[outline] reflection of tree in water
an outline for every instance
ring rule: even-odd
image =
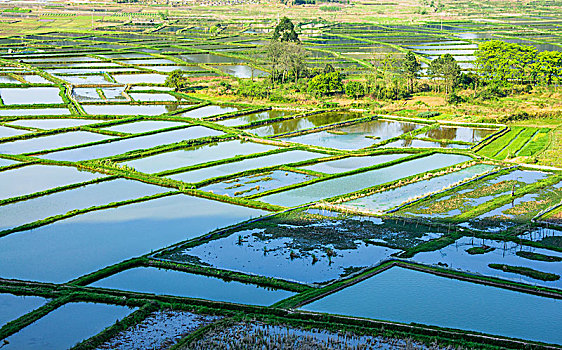
[[[377,136],[384,140],[401,135],[422,127],[422,125],[417,124],[383,120],[376,120],[369,122],[356,124],[340,129],[342,132],[359,134],[363,134]]]
[[[211,148],[219,145],[219,143],[217,142],[213,142],[211,143],[201,144],[192,146],[183,150],[187,151],[193,151],[205,148]]]
[[[165,108],[168,113],[171,112],[173,112],[179,109],[180,103],[179,105],[179,100],[178,103],[169,104],[165,105]]]
[[[335,250],[343,250],[356,249],[362,242],[374,244],[382,239],[384,245],[394,248],[405,249],[416,245],[420,242],[419,238],[428,233],[437,233],[441,231],[437,228],[422,224],[415,224],[397,219],[382,219],[366,220],[359,217],[339,218],[320,218],[302,213],[294,213],[284,217],[274,217],[268,220],[259,222],[251,225],[250,229],[262,229],[252,235],[258,239],[266,243],[270,240],[288,238],[291,242],[289,248],[299,250],[303,252],[325,248],[332,245]],[[250,228],[246,226],[239,230],[244,232]]]
[[[459,128],[449,127],[441,127],[436,129],[433,129],[427,132],[427,137],[435,139],[440,139],[457,140],[469,142],[478,142],[496,130],[488,129],[471,128],[463,127]]]
[[[251,114],[240,117],[240,119],[244,121],[246,123],[250,123],[262,120],[277,118],[287,116],[293,114],[293,112],[289,111],[281,111],[272,110],[268,111],[256,113]]]
[[[455,128],[447,128],[439,127],[441,128],[432,129],[427,132],[427,136],[430,138],[437,139],[441,139],[454,140],[456,137],[457,133],[457,129]]]
[[[316,127],[329,124],[337,123],[360,117],[360,113],[339,112],[325,113],[302,118],[292,119],[273,124],[263,127],[258,127],[266,132],[259,133],[265,135],[271,135],[283,133],[293,132],[297,130],[308,128]]]

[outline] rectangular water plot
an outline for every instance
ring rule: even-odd
[[[151,65],[170,64],[175,64],[176,62],[166,59],[152,58],[148,58],[152,56],[148,56],[147,58],[142,59],[126,59],[120,60],[121,62],[129,64],[140,65]]]
[[[349,157],[341,159],[318,163],[313,165],[300,167],[304,169],[331,174],[335,174],[372,166],[388,162],[408,156],[408,154],[385,154],[381,155],[358,157]]]
[[[58,134],[43,136],[4,143],[0,143],[0,153],[9,154],[16,154],[33,153],[45,150],[50,150],[65,147],[75,146],[87,143],[105,140],[113,138],[112,136],[103,135],[82,131],[72,131]]]
[[[183,126],[187,126],[190,125],[186,123],[166,121],[142,120],[135,122],[116,125],[103,128],[106,130],[133,134],[140,133],[148,132],[167,128]]]
[[[266,306],[296,294],[283,290],[274,290],[235,281],[226,281],[219,278],[193,274],[179,271],[160,269],[145,267],[141,267],[124,271],[94,283],[90,286],[157,294],[171,295],[245,304],[250,304]]]
[[[70,111],[66,108],[32,108],[28,109],[0,109],[0,116],[35,116],[40,115],[38,116],[45,115],[69,115]]]
[[[39,75],[22,75],[23,78],[28,82],[34,84],[52,84],[52,82],[46,79]]]
[[[148,196],[169,191],[170,189],[126,179],[116,179],[51,194],[2,206],[0,206],[0,230],[4,230],[53,216],[63,214],[73,210],[83,209],[106,204]]]
[[[24,315],[45,304],[47,300],[41,297],[31,296],[20,296],[9,294],[0,294],[0,309],[3,311],[0,314],[0,327],[5,324],[18,318]]]
[[[5,105],[32,104],[58,104],[63,103],[63,99],[59,96],[60,90],[54,87],[29,87],[27,88],[0,88],[0,96]]]
[[[0,84],[20,84],[22,83],[18,80],[9,76],[5,75],[0,75]]]
[[[199,188],[202,190],[222,195],[233,196],[245,196],[267,191],[311,180],[315,178],[315,176],[300,173],[279,170],[240,177],[235,179],[227,180]]]
[[[233,118],[226,119],[217,121],[215,123],[226,126],[231,126],[231,127],[243,125],[258,121],[270,119],[274,118],[285,117],[290,115],[295,114],[295,111],[273,110],[269,110],[261,112],[253,113]]]
[[[351,150],[363,148],[371,146],[381,141],[396,137],[420,128],[425,125],[412,123],[386,120],[375,120],[368,122],[355,124],[330,130],[307,134],[299,136],[283,138],[284,140],[294,142],[317,146],[347,150]]]
[[[405,138],[407,139],[402,139],[388,143],[381,147],[388,148],[451,148],[466,149],[471,147],[471,145],[453,143],[433,141],[423,140],[418,139],[414,138]]]
[[[262,197],[258,199],[267,203],[290,207],[316,201],[357,191],[366,188],[397,180],[401,178],[432,170],[457,164],[469,160],[470,157],[460,155],[444,154],[436,154],[382,168],[319,182],[306,186]]]
[[[562,253],[550,250],[521,245],[513,242],[482,239],[477,239],[470,237],[462,237],[454,243],[444,248],[430,252],[420,252],[411,259],[426,264],[445,266],[449,268],[487,276],[492,276],[524,283],[558,288],[562,287],[562,281],[558,279],[547,281],[513,272],[505,272],[501,270],[491,268],[488,264],[497,264],[529,268],[533,270],[560,276],[562,272]]]
[[[241,109],[238,107],[223,106],[213,105],[209,105],[198,108],[189,111],[181,114],[182,117],[186,117],[198,119],[209,117],[222,114],[235,112]]]
[[[0,125],[0,138],[3,138],[15,136],[25,134],[30,132],[26,130],[21,130]]]
[[[75,161],[108,157],[117,155],[136,150],[152,148],[161,145],[170,144],[192,139],[210,136],[216,136],[222,134],[222,132],[200,126],[193,126],[187,128],[148,135],[123,139],[108,143],[101,144],[75,149],[50,153],[41,157],[46,159]]]
[[[56,77],[74,85],[83,85],[102,84],[106,85],[107,84],[113,84],[109,81],[102,75],[59,75]]]
[[[185,311],[167,310],[161,310],[151,314],[141,322],[120,333],[100,346],[99,349],[112,349],[127,350],[135,348],[140,349],[163,349],[176,343],[188,334],[198,329],[222,318],[223,317],[197,314]]]
[[[105,120],[85,119],[58,118],[57,118],[55,119],[23,119],[15,121],[8,123],[8,124],[34,128],[48,130],[62,128],[81,126],[86,125],[105,122]]]
[[[442,125],[437,128],[434,128],[425,133],[418,135],[418,137],[424,137],[434,139],[444,139],[454,141],[461,141],[475,143],[479,143],[483,139],[497,131],[497,129],[469,128],[471,127],[446,126]]]
[[[43,317],[16,333],[6,338],[7,343],[5,349],[35,349],[39,350],[48,349],[67,349],[72,347],[79,342],[95,335],[110,326],[114,324],[116,320],[121,319],[130,314],[133,310],[123,306],[87,303],[70,303],[62,306]]]
[[[418,198],[423,197],[481,175],[484,173],[489,172],[497,168],[491,165],[482,164],[477,165],[448,174],[440,176],[434,177],[428,180],[424,180],[403,186],[345,202],[339,205],[356,209],[364,209],[375,212],[383,212],[399,205],[403,203],[412,201]]]
[[[210,66],[221,71],[226,74],[231,75],[238,78],[254,78],[263,77],[269,75],[269,73],[260,69],[254,68],[250,66],[246,65],[219,65],[215,66]]]
[[[290,133],[300,130],[318,127],[325,125],[343,122],[352,119],[360,118],[360,113],[340,112],[334,112],[332,113],[327,113],[317,114],[310,116],[282,121],[262,126],[253,127],[246,130],[259,136],[267,136]],[[288,140],[291,141],[298,142],[293,140]]]
[[[153,70],[156,71],[166,73],[171,72],[176,70],[180,70],[185,72],[204,71],[204,69],[198,67],[181,65],[164,65],[160,66],[152,65],[146,65],[144,66],[140,66],[140,67]]]
[[[125,164],[134,168],[138,171],[149,173],[155,173],[171,169],[199,164],[212,161],[216,161],[233,157],[265,152],[275,149],[277,147],[263,144],[235,140],[230,141],[215,143],[192,147],[181,150],[169,152],[126,162]]]
[[[166,197],[105,210],[91,212],[60,221],[28,231],[12,234],[0,238],[0,277],[61,283],[133,257],[139,256],[184,240],[197,237],[217,228],[230,225],[266,214],[264,211],[183,195],[174,195]]]
[[[222,63],[244,63],[245,61],[236,58],[218,55],[208,54],[189,54],[185,55],[180,55],[179,57],[184,60],[189,62],[209,64]]]
[[[252,169],[304,161],[317,158],[320,158],[326,155],[305,151],[291,151],[281,153],[252,158],[220,165],[189,171],[167,176],[173,179],[190,183],[198,182],[215,177],[228,175]]]
[[[103,105],[83,105],[83,109],[87,114],[96,115],[130,115],[135,116],[140,115],[153,116],[169,113],[187,106],[180,106],[176,104],[148,105],[135,105],[117,104],[113,105],[109,104]]]
[[[180,100],[176,97],[166,93],[146,93],[136,92],[132,92],[128,94],[133,100],[138,101],[177,101]]]
[[[30,165],[1,172],[0,173],[0,183],[3,183],[0,187],[0,199],[3,199],[25,195],[70,184],[88,181],[105,176],[101,174],[82,171],[72,167],[68,167],[47,165]]]
[[[82,102],[92,101],[96,102],[100,102],[105,101],[100,95],[103,90],[99,88],[89,88],[83,87],[85,88],[74,88],[72,91],[72,95],[77,101]],[[119,95],[121,100],[125,100],[124,96],[120,95],[120,93],[124,91],[124,88],[119,88]]]
[[[19,162],[9,159],[0,158],[0,167],[3,167],[15,164],[16,164]]]
[[[412,247],[429,239],[439,237],[443,234],[439,229],[424,225],[415,225],[392,219],[381,219],[369,217],[347,217],[342,214],[315,210],[307,212],[293,212],[285,213],[257,222],[242,226],[215,236],[200,243],[195,242],[162,254],[163,258],[175,261],[184,261],[219,268],[307,283],[327,283],[374,266],[403,249]],[[327,216],[335,213],[334,217]]]
[[[113,74],[112,76],[117,83],[124,84],[164,84],[166,79],[167,75],[157,74]]]
[[[426,273],[400,268],[393,268],[305,306],[303,310],[378,319],[407,323],[412,322],[450,328],[454,328],[550,343],[562,344],[562,334],[557,330],[562,319],[562,302],[558,300],[437,276]],[[513,305],[517,305],[517,312],[513,311]]]

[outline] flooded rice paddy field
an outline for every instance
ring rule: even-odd
[[[8,349],[65,349],[71,347],[85,339],[90,338],[114,323],[118,320],[130,314],[133,310],[122,306],[88,303],[69,303],[58,308],[14,334],[6,338],[7,343],[4,347]]]
[[[0,78],[0,335],[6,349],[69,348],[116,323],[123,326],[117,333],[103,333],[92,348],[168,348],[199,328],[213,324],[191,348],[208,348],[210,343],[234,347],[256,337],[264,344],[298,343],[318,347],[369,344],[383,349],[428,348],[427,343],[358,334],[346,336],[330,330],[238,320],[220,323],[234,314],[221,312],[251,305],[254,313],[268,313],[263,307],[283,305],[299,315],[304,310],[409,324],[417,323],[562,345],[556,326],[560,324],[560,299],[526,293],[537,285],[560,296],[562,267],[561,176],[559,171],[511,167],[499,153],[482,162],[472,148],[502,128],[437,122],[433,119],[407,120],[352,111],[274,109],[269,106],[215,103],[172,91],[163,85],[170,71],[182,69],[188,77],[259,77],[269,75],[268,67],[248,59],[250,52],[262,53],[267,42],[259,35],[225,29],[224,36],[209,45],[203,32],[181,22],[146,35],[129,24],[91,36],[57,32],[17,37],[14,42],[0,41],[0,55],[5,61]],[[318,36],[303,36],[303,43],[313,51],[308,63],[321,67],[329,62],[349,74],[358,68],[356,60],[368,60],[374,41],[408,48],[429,59],[448,52],[459,60],[464,70],[471,70],[478,43],[501,34],[484,27],[458,23],[440,27],[339,25],[324,28]],[[427,271],[468,276],[466,281],[396,267],[355,284],[353,279],[399,259]],[[516,283],[524,289],[516,291],[471,282],[470,278],[495,278],[499,283]],[[337,283],[343,289],[307,304],[307,293],[330,291]],[[141,317],[126,318],[150,300],[156,309]],[[11,44],[35,43],[29,51],[7,54]],[[68,282],[81,297],[64,299]],[[524,39],[544,50],[548,39]],[[207,309],[182,310],[180,304]],[[380,52],[395,51],[380,44]]]
[[[304,310],[337,314],[343,314],[361,317],[385,319],[402,322],[414,322],[438,326],[485,332],[497,335],[519,337],[557,344],[561,342],[560,333],[556,331],[557,324],[561,319],[561,312],[562,303],[558,300],[535,296],[531,296],[516,292],[437,276],[422,272],[400,268],[392,268],[366,280],[320,299],[304,306]],[[518,312],[512,312],[511,305],[518,305]],[[528,327],[530,321],[538,327]],[[459,313],[458,308],[462,308],[463,312]],[[498,316],[502,321],[498,322]]]
[[[175,344],[184,337],[192,332],[221,318],[220,316],[212,316],[196,314],[185,311],[163,310],[152,313],[140,323],[122,332],[101,345],[96,349],[120,349],[125,350],[133,348],[148,349],[163,349]]]
[[[390,350],[407,348],[412,349],[427,349],[426,345],[407,339],[403,340],[350,333],[341,334],[320,329],[303,329],[282,324],[269,324],[256,321],[252,322],[239,322],[231,324],[213,326],[199,339],[187,344],[190,349],[222,348],[226,349],[245,348],[288,348],[292,347],[301,348],[328,349],[353,349],[362,346],[366,348]]]

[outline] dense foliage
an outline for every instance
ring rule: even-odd
[[[288,17],[284,17],[280,20],[279,24],[275,27],[273,35],[273,40],[284,42],[300,42],[297,34],[295,31],[294,25]]]
[[[481,44],[475,54],[477,58],[476,62],[478,69],[482,76],[490,80],[512,81],[523,83],[540,83],[548,85],[555,84],[559,84],[562,80],[562,52],[554,51],[546,51],[540,52],[533,46],[523,45],[496,40],[492,40]]]

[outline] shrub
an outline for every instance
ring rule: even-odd
[[[506,90],[506,87],[502,84],[497,82],[493,82],[490,84],[484,89],[479,92],[476,97],[483,100],[488,100],[495,99],[507,96],[508,94]]]
[[[263,83],[257,82],[253,82],[249,80],[240,81],[236,94],[244,97],[265,99],[269,97],[271,90],[268,85]]]
[[[531,118],[531,114],[530,116],[527,112],[522,111],[522,112],[515,113],[507,116],[500,117],[498,120],[500,123],[504,123],[512,121],[526,120]]]
[[[350,81],[346,83],[345,88],[345,93],[346,95],[355,99],[362,97],[365,95],[365,90],[363,84],[359,82],[355,81]]]
[[[456,105],[460,103],[466,102],[465,98],[459,95],[458,95],[454,92],[452,92],[452,93],[448,95],[447,100],[446,98],[447,103],[451,104]]]
[[[308,85],[307,92],[316,95],[325,95],[333,93],[341,92],[343,90],[342,77],[339,72],[331,72],[333,73],[320,74],[316,76],[309,80]]]
[[[431,118],[437,116],[438,116],[442,113],[435,111],[429,111],[425,112],[421,112],[417,114],[417,117],[424,118]]]

